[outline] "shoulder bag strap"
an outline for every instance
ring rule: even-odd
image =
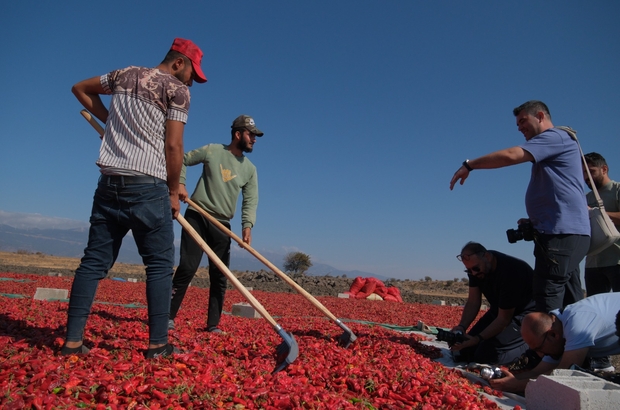
[[[594,194],[598,204],[599,208],[604,208],[603,202],[599,194],[595,184],[591,176],[586,159],[585,158],[582,150],[576,135],[576,130],[573,129],[567,126],[557,126],[554,128],[560,129],[566,132],[573,140],[577,142],[582,159],[587,174],[590,181],[591,188]]]

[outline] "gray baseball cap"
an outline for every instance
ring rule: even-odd
[[[257,128],[253,118],[249,116],[245,115],[241,115],[235,119],[231,127],[232,129],[239,128],[243,128],[255,134],[256,136],[261,137],[265,134]]]

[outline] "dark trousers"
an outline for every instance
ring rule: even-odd
[[[620,292],[620,265],[611,266],[596,268],[585,268],[585,282],[587,295],[590,296],[597,294],[611,292],[609,291]]]
[[[583,290],[581,285],[579,264],[586,255],[589,247],[590,237],[585,235],[549,235],[539,234],[534,249],[535,262],[533,287],[534,299],[536,303],[536,310],[540,312],[548,312],[555,309],[559,309],[583,299]]]
[[[469,348],[463,349],[459,352],[463,360],[476,363],[505,365],[511,362],[523,354],[529,348],[523,340],[520,333],[521,323],[524,314],[520,314],[512,319],[511,323],[500,333],[496,336],[483,341],[477,345]],[[488,310],[470,330],[469,335],[476,336],[491,324],[497,318],[497,313],[493,310]]]
[[[188,287],[195,275],[203,256],[203,250],[187,232],[183,229],[181,238],[180,253],[180,262],[174,274],[172,284],[172,297],[170,309],[170,319],[175,318],[186,293]],[[188,222],[205,241],[220,260],[228,267],[230,263],[230,238],[198,213],[198,212],[188,208],[185,214],[185,218]],[[209,273],[210,283],[207,328],[217,327],[220,321],[227,284],[226,276],[210,260],[209,267]],[[229,223],[223,223],[229,229]]]

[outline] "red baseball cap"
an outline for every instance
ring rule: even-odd
[[[196,74],[195,81],[199,83],[204,83],[208,81],[202,70],[200,66],[203,55],[201,49],[190,40],[179,38],[175,38],[172,45],[170,49],[178,52],[184,55],[192,62],[192,66]]]

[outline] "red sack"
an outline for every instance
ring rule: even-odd
[[[397,302],[403,302],[400,292],[400,290],[396,287],[388,287],[387,290],[388,295],[395,297]]]
[[[382,297],[383,299],[387,294],[388,296],[388,289],[383,282],[379,281],[377,281],[377,285],[374,291],[374,293]]]
[[[367,294],[367,296],[372,293],[374,293],[375,290],[377,286],[377,279],[373,278],[367,278],[365,283],[363,287],[361,288],[359,292]]]
[[[365,284],[366,283],[366,279],[361,277],[356,277],[350,287],[350,288],[349,292],[354,295],[356,295],[362,288]]]
[[[398,300],[395,296],[388,294],[383,298],[385,301],[389,301],[398,302]]]

